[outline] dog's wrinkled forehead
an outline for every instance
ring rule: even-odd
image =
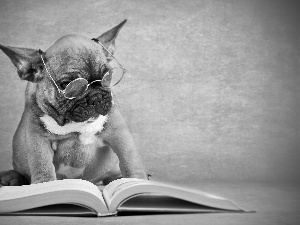
[[[102,67],[107,64],[107,60],[103,51],[104,49],[98,44],[90,39],[80,35],[69,35],[63,37],[53,44],[45,53],[46,63],[49,68],[50,72],[55,78],[64,74],[78,74],[78,77],[82,77],[87,79],[99,79],[100,72]]]

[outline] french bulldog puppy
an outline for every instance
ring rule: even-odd
[[[80,35],[70,35],[60,38],[57,42],[44,52],[40,50],[11,47],[0,45],[1,50],[8,56],[17,68],[20,79],[28,81],[25,96],[25,108],[20,122],[13,139],[13,170],[0,172],[0,180],[2,185],[18,185],[39,183],[58,179],[79,178],[95,183],[102,181],[104,184],[121,177],[132,177],[146,179],[146,174],[133,138],[123,117],[115,101],[111,88],[103,83],[104,75],[112,76],[109,64],[112,59],[115,48],[115,40],[126,19],[122,23],[93,40]],[[110,82],[109,78],[105,83]],[[72,83],[75,79],[79,79]]]

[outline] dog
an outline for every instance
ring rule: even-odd
[[[60,179],[83,179],[95,183],[102,182],[106,184],[113,180],[123,177],[130,177],[147,179],[145,171],[140,155],[128,126],[116,102],[110,86],[115,70],[109,66],[111,61],[116,60],[113,55],[115,48],[115,40],[120,30],[127,21],[123,22],[94,39],[79,35],[68,35],[61,38],[45,51],[33,49],[12,47],[0,45],[1,50],[7,55],[16,67],[20,78],[27,81],[25,96],[25,108],[20,122],[13,138],[13,170],[0,172],[0,180],[2,185],[19,185],[40,183]],[[119,70],[124,68],[119,64]]]

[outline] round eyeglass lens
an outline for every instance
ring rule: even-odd
[[[66,87],[64,91],[64,93],[65,97],[71,99],[71,98],[75,98],[79,96],[87,90],[88,86],[88,81],[86,79],[82,78],[77,78],[69,83]]]

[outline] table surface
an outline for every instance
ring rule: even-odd
[[[91,217],[69,217],[47,216],[0,216],[0,224],[6,225],[11,224],[16,225],[20,224],[24,225],[28,224],[32,225],[37,224],[62,224],[66,225],[83,224],[162,224],[166,225],[171,224],[210,224],[218,225],[219,224],[273,224],[300,224],[300,186],[293,184],[259,183],[259,182],[245,183],[209,182],[186,185],[207,192],[229,198],[241,206],[251,210],[257,211],[253,213],[208,213],[186,214],[172,214],[140,215],[132,215],[108,217],[97,218]]]

